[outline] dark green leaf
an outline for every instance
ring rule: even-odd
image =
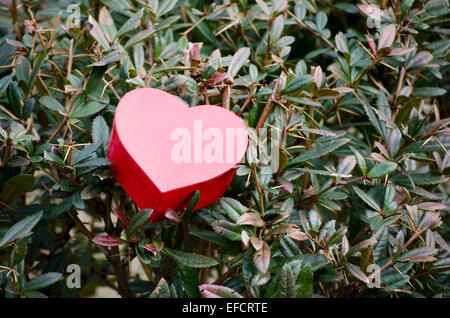
[[[10,203],[18,199],[24,195],[32,186],[34,184],[35,178],[33,175],[27,174],[21,174],[13,177],[5,182],[2,188],[1,198],[5,203]]]
[[[296,296],[299,298],[311,298],[313,294],[313,272],[310,265],[306,264],[302,264],[299,273],[296,280]]]
[[[43,215],[42,211],[39,212],[25,218],[18,222],[8,229],[6,233],[1,237],[0,242],[0,247],[1,247],[15,240],[25,237],[30,234],[32,229],[39,221]]]
[[[209,267],[213,266],[218,265],[217,261],[211,258],[201,255],[193,253],[189,253],[170,249],[165,247],[163,250],[168,256],[174,260],[179,264],[187,267],[198,268]]]
[[[59,103],[56,99],[50,96],[42,96],[39,100],[40,104],[41,104],[51,110],[56,111],[63,111],[65,110],[64,106]]]
[[[370,170],[368,173],[369,176],[374,178],[381,177],[385,176],[394,171],[397,167],[397,163],[391,162],[381,162]]]
[[[348,138],[341,138],[343,139],[338,139],[323,143],[317,145],[311,149],[307,150],[296,157],[293,160],[289,161],[288,166],[290,166],[309,160],[318,158],[325,155],[346,144],[351,140]]]
[[[313,79],[310,75],[301,75],[291,80],[286,86],[284,91],[287,95],[288,94],[295,91],[299,89],[307,86]]]
[[[200,298],[201,296],[198,286],[199,286],[198,274],[195,269],[186,266],[180,265],[179,266],[179,270],[181,277],[182,278],[184,287],[187,293],[190,298]]]
[[[59,280],[62,276],[62,273],[50,272],[42,275],[33,279],[27,283],[23,289],[24,291],[28,291],[37,290],[48,286],[53,284]]]
[[[12,112],[16,117],[21,118],[22,116],[22,111],[21,96],[19,87],[17,82],[14,81],[9,83],[7,90],[7,94],[8,102],[12,111]]]
[[[295,298],[296,295],[296,291],[295,284],[296,283],[294,275],[290,266],[286,263],[287,264],[284,264],[279,274],[277,285],[276,297],[280,298]]]
[[[140,211],[133,217],[133,218],[130,222],[126,230],[126,235],[128,239],[129,239],[134,236],[134,235],[139,229],[142,226],[146,223],[148,219],[151,215],[153,211],[152,209],[145,209]]]
[[[368,194],[360,189],[356,186],[353,186],[353,188],[357,195],[367,204],[373,209],[377,211],[381,211],[381,209],[378,203]]]

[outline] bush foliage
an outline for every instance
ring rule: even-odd
[[[84,297],[98,293],[98,287],[110,287],[124,297],[449,297],[449,182],[450,165],[449,106],[445,98],[448,85],[449,13],[448,0],[410,0],[347,2],[327,0],[225,0],[215,3],[197,0],[87,0],[81,1],[1,0],[0,78],[0,294],[4,297]],[[165,221],[153,224],[146,221],[152,210],[139,211],[111,174],[106,154],[115,108],[121,96],[138,87],[157,87],[180,97],[189,105],[214,104],[228,108],[243,118],[251,129],[246,161],[238,166],[237,175],[224,197],[211,206],[191,212],[201,193],[195,192],[186,211],[169,212]],[[72,264],[80,265],[81,285],[76,289],[69,286]],[[258,155],[258,162],[253,161],[260,140],[272,151]],[[138,270],[130,270],[130,264],[137,264]]]

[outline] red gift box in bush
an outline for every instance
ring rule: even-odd
[[[140,209],[150,208],[154,211],[149,221],[156,222],[164,219],[166,210],[173,209],[179,211],[186,207],[193,191],[200,190],[200,199],[195,208],[195,210],[210,204],[222,196],[228,187],[234,175],[235,167],[244,156],[248,141],[246,128],[242,120],[232,112],[222,107],[207,105],[189,107],[179,98],[161,90],[152,88],[140,88],[127,93],[122,98],[117,107],[108,148],[108,158],[112,163],[111,168],[120,184]]]

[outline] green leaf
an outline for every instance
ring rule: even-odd
[[[16,117],[21,118],[22,116],[22,108],[20,91],[18,83],[14,81],[13,81],[11,82],[10,82],[7,88],[7,97],[10,108],[12,112]]]
[[[343,53],[349,53],[349,48],[348,50],[347,42],[345,36],[342,32],[339,32],[335,37],[336,46],[337,50]]]
[[[47,56],[48,51],[47,49],[42,51],[41,51],[35,59],[34,61],[32,70],[29,78],[28,85],[29,88],[32,89],[34,85],[40,70],[41,70],[42,65],[45,60]]]
[[[201,292],[201,294],[206,298],[243,298],[241,295],[234,290],[228,287],[218,285],[210,284],[205,284],[198,286],[198,288]]]
[[[5,182],[3,186],[1,195],[2,201],[7,202],[5,203],[10,203],[18,199],[26,193],[32,186],[34,184],[35,178],[32,174],[21,174],[13,177],[9,179]]]
[[[64,106],[59,103],[56,99],[50,96],[42,96],[39,100],[40,104],[41,104],[51,110],[56,111],[63,111],[65,110]]]
[[[114,21],[109,11],[106,7],[104,7],[100,10],[99,19],[99,24],[101,28],[104,32],[109,42],[112,42],[115,37],[117,33],[117,30],[114,24]]]
[[[201,255],[193,253],[189,253],[170,249],[168,248],[164,248],[163,251],[171,258],[179,264],[189,267],[196,268],[201,268],[213,266],[218,265],[217,261],[211,258]]]
[[[394,158],[398,151],[399,150],[402,139],[402,135],[401,131],[397,128],[393,130],[392,130],[389,136],[388,143],[388,151],[390,158]]]
[[[113,63],[119,61],[128,56],[129,55],[125,52],[114,51],[112,52],[100,59],[100,60],[89,65],[87,66],[101,66]]]
[[[438,249],[430,247],[420,247],[422,248],[418,248],[410,250],[404,253],[399,257],[398,256],[397,261],[422,262],[433,261],[437,259],[432,255],[435,255],[438,251]]]
[[[399,125],[403,124],[407,122],[413,108],[418,108],[420,104],[421,100],[420,98],[399,98],[401,107],[397,114],[395,118],[395,124]]]
[[[30,115],[34,108],[35,104],[35,99],[32,97],[27,100],[26,101],[24,104],[22,113],[23,119],[27,119],[31,116]]]
[[[350,263],[345,264],[345,266],[348,272],[349,272],[355,277],[363,282],[367,284],[369,282],[368,278],[364,272],[357,266]]]
[[[283,235],[280,241],[280,250],[283,254],[285,256],[289,258],[292,257],[299,255],[302,253],[296,242],[291,238],[286,235]]]
[[[308,264],[302,264],[296,281],[296,296],[299,298],[311,298],[313,294],[313,272],[311,266]]]
[[[139,229],[142,226],[146,223],[148,219],[152,214],[153,210],[151,209],[144,209],[137,213],[130,222],[126,230],[126,235],[127,239],[130,239]]]
[[[104,49],[108,50],[110,47],[109,42],[105,33],[101,27],[93,17],[89,15],[88,20],[88,21],[92,26],[89,32],[92,36]]]
[[[103,145],[104,152],[106,153],[109,140],[109,130],[108,126],[106,122],[102,116],[97,116],[94,120],[92,124],[92,137],[95,144]]]
[[[122,25],[116,35],[116,39],[117,38],[131,31],[136,29],[140,24],[141,19],[142,15],[144,9],[141,9],[130,17],[129,20]]]
[[[367,204],[373,209],[377,211],[381,211],[381,209],[377,202],[370,196],[365,192],[361,190],[356,186],[353,186],[353,188],[357,195]]]
[[[418,87],[420,88],[416,88],[413,90],[413,94],[416,96],[423,97],[435,97],[444,95],[447,91],[444,89],[436,87]]]
[[[430,173],[409,173],[408,175],[410,176],[415,185],[431,185],[444,183],[449,181],[449,178],[445,176],[439,175],[434,175]]]
[[[338,148],[348,143],[351,140],[348,138],[341,138],[343,139],[338,139],[323,143],[318,144],[314,147],[302,153],[289,162],[288,165],[289,166],[309,160],[318,158],[333,151]]]
[[[244,281],[247,285],[250,284],[252,278],[256,271],[256,269],[253,262],[248,250],[244,252],[243,251],[242,268],[242,276]]]
[[[355,90],[356,95],[362,104],[365,112],[373,126],[374,126],[383,139],[386,140],[386,137],[379,121],[373,109],[369,104],[366,98],[363,93],[359,90]]]
[[[220,199],[220,206],[228,217],[234,222],[237,222],[238,218],[242,215],[247,212],[248,209],[244,206],[238,201],[234,199],[226,197]]]
[[[374,260],[377,261],[382,258],[385,251],[388,245],[389,239],[389,233],[387,226],[383,226],[377,231],[377,235],[379,232],[379,237],[375,239],[378,241],[374,249],[373,256],[374,254]]]
[[[250,50],[248,47],[245,47],[241,48],[234,54],[228,67],[228,72],[227,74],[230,79],[234,78],[242,67],[246,62],[248,59],[250,55]]]
[[[323,30],[325,27],[328,21],[328,18],[324,11],[320,11],[315,17],[315,21],[318,29],[321,30]]]
[[[141,242],[139,242],[139,243],[135,245],[135,248],[136,254],[141,261],[145,264],[152,266],[158,267],[160,266],[159,261],[161,257],[160,254],[156,255],[156,256],[142,247],[142,245],[146,245]]]
[[[295,91],[300,88],[304,87],[310,83],[314,79],[309,75],[301,75],[293,79],[287,84],[285,88],[284,93],[288,94]]]
[[[40,212],[36,213],[25,218],[15,224],[7,230],[7,231],[0,240],[0,247],[1,247],[13,241],[24,237],[29,235],[32,229],[39,221],[43,214],[41,210]]]
[[[100,99],[101,97],[101,93],[104,86],[103,79],[107,70],[108,66],[107,65],[103,66],[93,67],[90,73],[87,85],[86,84],[85,94],[94,98]]]
[[[106,107],[106,104],[99,103],[94,101],[95,102],[90,102],[87,104],[83,106],[79,107],[74,111],[72,112],[71,117],[74,118],[81,118],[89,116],[94,114],[100,111]]]
[[[394,171],[397,167],[397,163],[391,162],[381,162],[370,170],[368,174],[371,177],[376,178],[385,176]]]
[[[0,79],[0,95],[4,92],[10,83],[12,78],[12,76],[10,75],[6,76],[4,76],[4,77]]]
[[[191,228],[189,232],[189,233],[198,237],[204,240],[223,247],[231,249],[236,248],[238,246],[231,242],[223,236],[218,233],[211,231],[208,230],[194,229]]]
[[[250,64],[249,68],[249,72],[250,78],[252,81],[252,82],[256,82],[258,77],[258,69],[254,64]],[[0,92],[1,94],[1,89]]]
[[[61,157],[52,152],[48,151],[44,151],[44,159],[59,165],[65,167],[63,166],[67,166],[66,165]]]
[[[346,254],[347,258],[348,257],[363,249],[367,248],[367,247],[375,245],[377,242],[375,239],[371,238],[366,240],[365,240],[355,245],[351,248],[349,250]]]
[[[156,16],[159,17],[169,12],[173,9],[177,2],[177,0],[167,0],[159,3],[158,8],[156,12]]]
[[[366,175],[367,169],[366,162],[360,152],[351,146],[350,147],[350,148],[353,152],[355,154],[356,162],[357,163],[360,170],[363,175]]]
[[[381,273],[381,283],[383,283],[387,286],[386,288],[391,290],[395,290],[404,289],[405,284],[406,285],[410,278],[408,275],[404,275],[400,273],[394,268],[388,268],[388,269]]]
[[[96,159],[89,160],[82,163],[76,165],[76,168],[84,168],[88,167],[90,168],[103,166],[107,166],[111,164],[111,163],[108,159],[104,158],[94,158]]]
[[[150,295],[149,298],[170,298],[171,295],[169,286],[164,278],[161,278],[157,286]]]
[[[196,205],[197,205],[200,199],[200,190],[196,190],[193,194],[191,199],[185,211],[184,216],[185,218],[189,218]]]
[[[320,170],[304,168],[294,168],[293,170],[310,173],[310,174],[314,174],[330,176],[334,177],[347,178],[351,177],[353,175],[348,174],[344,174],[342,173],[324,170]]]
[[[37,290],[48,286],[53,284],[59,280],[62,276],[62,274],[60,273],[54,272],[50,272],[42,275],[33,279],[27,283],[23,289],[24,291],[28,291]]]
[[[126,50],[133,46],[146,40],[153,36],[154,32],[155,34],[155,29],[149,29],[141,31],[128,40],[129,41],[125,44],[124,49]]]
[[[218,220],[213,223],[212,226],[215,232],[216,232],[230,240],[235,241],[240,241],[242,240],[241,236],[242,228],[234,223],[224,220]]]
[[[303,97],[296,97],[292,96],[284,95],[283,98],[296,104],[313,106],[320,107],[321,107],[321,104],[311,99]]]
[[[344,226],[332,234],[328,241],[327,240],[326,246],[332,246],[333,244],[337,244],[342,242],[342,238],[346,235],[347,231],[347,227],[345,226]]]
[[[199,285],[198,274],[195,269],[186,266],[180,265],[179,266],[179,272],[186,292],[190,298],[200,298],[201,296],[199,289]]]
[[[279,298],[295,298],[296,294],[295,278],[292,270],[288,263],[285,263],[282,268],[279,274],[279,276],[277,282],[277,286],[276,297]]]
[[[14,262],[15,264],[19,264],[22,260],[24,260],[28,251],[28,248],[27,243],[24,242],[17,246],[16,249],[15,253]]]

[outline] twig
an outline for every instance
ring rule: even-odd
[[[367,176],[363,176],[347,181],[333,182],[326,188],[315,195],[310,197],[307,199],[298,203],[299,206],[304,206],[304,205],[315,201],[324,193],[325,193],[331,189],[338,186],[350,184],[356,182],[363,180],[369,179],[371,177]]]
[[[272,90],[273,92],[269,96],[267,100],[263,111],[256,126],[256,133],[259,134],[259,131],[263,126],[273,107],[273,102],[275,98],[279,83],[279,81],[278,80],[274,80]]]
[[[299,19],[291,12],[288,10],[287,9],[287,13],[292,16],[295,21],[301,26],[305,28],[318,37],[322,40],[329,45],[332,50],[335,50],[335,46],[326,38],[319,33],[309,27],[305,24]]]
[[[252,99],[254,90],[256,87],[256,82],[253,82],[250,88],[250,90],[247,98],[242,106],[236,113],[237,116],[240,116]]]
[[[183,220],[182,222],[182,226],[184,241],[186,248],[186,249],[188,252],[192,252],[192,248],[189,237],[189,232],[188,225],[186,221],[187,220]]]
[[[214,283],[215,284],[220,284],[224,282],[229,278],[233,277],[236,273],[236,272],[235,268],[231,268],[233,269],[230,269],[218,278],[216,280]]]
[[[264,197],[263,192],[259,184],[259,181],[256,169],[256,166],[253,166],[252,171],[255,181],[256,186],[258,193],[260,209],[261,214],[264,215]]]
[[[111,252],[104,247],[99,245],[96,245],[99,249],[105,256],[112,266],[115,274],[118,286],[118,290],[121,296],[125,298],[129,298],[133,296],[130,291],[128,285],[128,277],[127,273],[128,267],[123,265],[120,260],[120,255],[118,247],[114,245],[111,249]],[[81,232],[91,241],[95,236],[87,229],[83,223],[73,211],[66,211],[78,227]]]

